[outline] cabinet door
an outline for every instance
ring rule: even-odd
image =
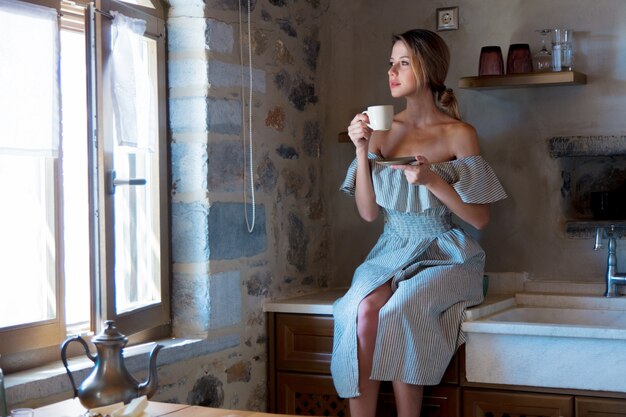
[[[428,386],[424,388],[424,395],[422,401],[422,407],[420,417],[460,417],[460,388],[451,386]],[[392,392],[382,392],[379,396],[378,407],[376,417],[396,417],[397,414],[395,402],[395,398]]]
[[[277,397],[278,405],[276,413],[283,414],[314,416],[326,416],[349,417],[349,400],[339,397],[336,392],[331,377],[326,375],[294,374],[279,371],[277,379]],[[421,417],[460,417],[460,388],[447,386],[425,387],[424,397],[422,403]],[[394,396],[392,392],[385,390],[379,395],[377,417],[393,417],[397,416]]]
[[[297,314],[277,314],[276,319],[277,339],[276,348],[277,352],[276,367],[280,370],[285,370],[309,372],[330,373],[330,364],[333,342],[333,328],[334,322],[332,316],[317,316]]]
[[[626,417],[626,400],[622,399],[606,399],[592,398],[578,397],[575,399],[576,417]]]
[[[278,372],[277,381],[277,401],[278,403],[276,413],[283,414],[314,416],[326,416],[349,417],[349,401],[338,396],[335,390],[331,376],[321,375],[295,374],[282,372]]]
[[[517,393],[493,391],[465,390],[463,394],[464,412],[464,417],[515,417],[519,416],[532,417],[573,417],[573,397],[566,395],[558,395],[527,393]]]

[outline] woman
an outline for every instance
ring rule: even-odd
[[[406,109],[395,115],[389,131],[371,131],[367,114],[356,114],[347,131],[356,149],[356,157],[340,190],[354,196],[360,216],[367,221],[374,221],[382,210],[385,217],[384,231],[364,262],[355,272],[350,290],[334,304],[335,331],[331,369],[338,395],[350,399],[351,416],[360,417],[375,416],[380,381],[392,381],[399,417],[419,416],[424,385],[438,385],[452,356],[464,340],[460,327],[467,307],[483,301],[482,284],[485,255],[479,244],[451,221],[452,213],[475,228],[482,229],[489,221],[489,203],[506,198],[506,194],[492,170],[479,154],[479,144],[474,128],[460,120],[453,92],[444,85],[449,63],[449,51],[444,41],[435,33],[425,30],[413,30],[394,36],[388,77],[392,97],[406,99]],[[376,162],[408,155],[415,156],[415,161],[407,165],[384,165]]]

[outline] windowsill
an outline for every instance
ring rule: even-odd
[[[145,375],[149,365],[148,356],[157,342],[165,347],[157,355],[157,368],[234,347],[240,345],[240,336],[235,334],[221,337],[213,340],[201,339],[167,339],[135,346],[131,346],[124,349],[124,363],[129,372],[138,379],[143,380],[139,375]],[[60,397],[71,398],[73,394],[71,384],[59,355],[59,361],[49,365],[4,376],[8,403],[12,405],[23,405],[27,404],[34,407],[45,405],[47,398],[53,397],[54,401],[58,401]],[[75,380],[79,384],[89,374],[94,365],[92,361],[85,354],[67,361]]]

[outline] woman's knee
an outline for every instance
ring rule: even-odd
[[[380,309],[384,306],[391,296],[391,290],[384,287],[380,287],[371,293],[361,301],[358,311],[358,319],[359,327],[364,326],[364,327],[375,326],[377,325]]]

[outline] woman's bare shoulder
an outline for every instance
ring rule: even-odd
[[[475,128],[471,125],[462,121],[457,121],[450,123],[446,126],[446,135],[451,152],[458,158],[475,155],[479,155],[480,151],[478,136]]]

